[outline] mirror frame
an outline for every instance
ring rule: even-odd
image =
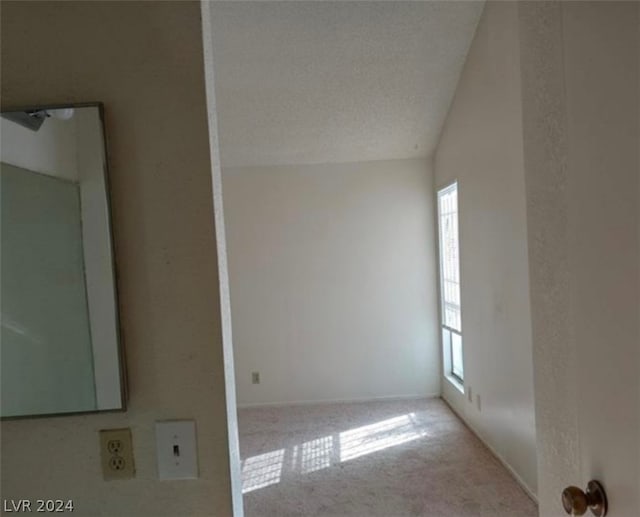
[[[111,247],[111,261],[115,306],[115,319],[116,343],[118,359],[118,375],[121,387],[120,394],[121,408],[54,413],[46,413],[30,415],[0,416],[0,421],[5,421],[29,419],[84,415],[126,412],[128,408],[129,395],[126,356],[122,336],[122,331],[120,313],[120,304],[115,242],[113,224],[109,157],[108,140],[106,128],[104,104],[100,102],[70,102],[63,103],[9,107],[4,106],[0,107],[0,113],[37,110],[48,110],[68,108],[97,108],[104,149],[104,164],[103,171],[105,183],[105,191],[109,229],[109,236]]]

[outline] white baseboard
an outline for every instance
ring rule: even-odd
[[[441,398],[441,393],[430,393],[432,394],[409,395],[398,395],[374,397],[362,398],[333,399],[313,400],[286,401],[253,403],[237,403],[237,409],[244,409],[264,407],[284,407],[289,406],[312,405],[343,403],[357,403],[361,402],[414,400],[434,398]]]
[[[507,470],[515,480],[532,500],[538,505],[538,499],[536,495],[522,478],[511,466],[480,434],[454,407],[454,406],[442,396],[442,399],[452,411],[465,425],[483,444]]]

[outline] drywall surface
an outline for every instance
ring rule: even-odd
[[[537,423],[539,446],[540,514],[544,516],[562,513],[558,495],[567,484],[583,485],[593,477],[605,483],[612,514],[631,517],[640,514],[638,446],[640,407],[639,344],[638,316],[639,304],[638,267],[640,263],[638,232],[640,159],[638,154],[640,85],[638,55],[640,51],[640,4],[633,2],[601,2],[552,3],[526,3],[519,5],[523,80],[524,138],[530,249]]]
[[[483,6],[483,1],[369,2],[266,1],[262,2],[211,2],[218,110],[219,114],[222,166],[227,167],[350,162],[415,158],[432,156]]]
[[[223,169],[223,174],[238,403],[256,404],[434,395],[439,394],[439,354],[437,340],[436,275],[431,166],[425,159],[344,164],[241,169]],[[253,385],[250,378],[253,371],[260,371],[261,384]]]
[[[522,136],[521,98],[517,6],[510,2],[488,2],[479,23],[438,148],[435,161],[436,186],[441,187],[457,179],[459,194],[459,223],[460,227],[462,328],[464,348],[465,387],[473,393],[473,403],[444,376],[442,382],[443,396],[515,473],[533,495],[536,491],[536,447],[528,273],[527,236]]]
[[[110,158],[113,219],[123,337],[127,353],[130,388],[128,412],[2,422],[2,498],[74,499],[76,516],[231,515],[231,498],[216,255],[211,188],[211,173],[203,65],[200,5],[196,2],[2,2],[2,109],[27,105],[98,100],[104,102]],[[194,418],[198,427],[199,480],[159,483],[155,458],[154,421],[169,418]],[[132,481],[103,482],[100,470],[98,430],[131,427],[137,474]]]
[[[559,495],[566,486],[578,483],[570,480],[580,479],[577,438],[576,373],[579,367],[569,322],[569,276],[566,244],[568,240],[566,122],[564,112],[564,91],[560,4],[552,2],[530,2],[519,7],[519,23],[522,82],[523,123],[529,240],[531,303],[537,438],[539,511],[541,516],[560,514]]]

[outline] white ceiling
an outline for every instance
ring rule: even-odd
[[[360,161],[428,157],[434,150],[484,3],[479,1],[379,2],[235,2],[214,2],[213,12],[214,67],[222,165],[226,167]]]

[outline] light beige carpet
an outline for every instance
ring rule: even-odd
[[[439,399],[312,405],[238,410],[245,512],[247,517],[323,516],[401,516],[466,517],[475,516],[498,517],[533,517],[537,515],[536,505],[488,450]]]

